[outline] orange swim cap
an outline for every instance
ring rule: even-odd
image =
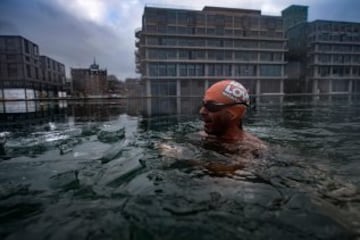
[[[206,90],[204,98],[204,101],[215,101],[215,102],[227,104],[232,103],[241,103],[246,104],[248,107],[250,102],[249,97],[249,95],[247,91],[243,85],[233,80],[224,80],[217,82],[211,86],[211,87]]]

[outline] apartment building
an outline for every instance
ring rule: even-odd
[[[276,16],[261,15],[261,11],[242,9],[214,7],[204,7],[201,11],[193,10],[150,7],[145,7],[142,20],[142,28],[136,31],[136,62],[137,72],[141,74],[141,78],[144,83],[146,96],[201,96],[206,88],[215,82],[224,79],[233,79],[240,82],[253,94],[263,95],[270,94],[282,94],[285,75],[285,64],[284,55],[286,51],[286,40],[284,36],[282,17]]]
[[[78,96],[84,97],[91,96],[101,96],[107,93],[107,69],[101,69],[94,59],[94,64],[91,64],[89,68],[71,68],[71,73],[73,88],[73,93]]]
[[[286,32],[288,40],[289,54],[289,67],[288,75],[294,77],[293,81],[304,81],[304,88],[306,92],[317,94],[346,94],[360,91],[360,23],[333,21],[317,20],[310,22],[305,21],[288,28]],[[283,14],[288,14],[287,18],[290,19],[292,15],[284,9]],[[290,67],[296,62],[298,69]],[[301,6],[292,6],[292,9],[297,8],[301,8]],[[300,74],[294,74],[296,72]]]
[[[49,57],[45,56],[40,56],[41,69],[42,81],[47,83],[44,87],[42,92],[44,96],[49,97],[54,97],[54,93],[58,92],[62,93],[60,95],[65,97],[65,86],[66,82],[65,81],[66,77],[65,72],[65,65]]]
[[[43,59],[50,58],[43,56],[39,57],[39,48],[37,44],[21,36],[0,36],[0,99],[31,99],[49,96],[56,96],[63,95],[62,92],[64,82],[63,81],[55,83],[51,82],[46,75],[42,73],[48,68],[43,63]],[[57,63],[57,67],[59,67],[56,71],[57,75],[56,76],[61,79],[65,78],[65,66],[54,60],[50,60]]]
[[[28,98],[35,98],[41,86],[41,74],[39,58],[39,49],[38,45],[20,36],[0,36],[0,85],[1,89],[0,94],[0,98],[5,99],[15,99],[19,98],[23,99]]]

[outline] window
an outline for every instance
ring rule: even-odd
[[[235,59],[237,60],[248,61],[252,61],[257,60],[257,53],[253,52],[246,52],[242,51],[238,51],[236,52],[235,53]]]
[[[360,55],[353,55],[352,60],[353,63],[360,63]]]
[[[217,39],[210,39],[208,40],[207,41],[207,46],[220,47],[222,46],[222,41]]]
[[[177,74],[176,68],[176,64],[170,64],[162,63],[160,64],[152,63],[150,64],[149,65],[149,75],[152,76],[176,76]],[[181,71],[181,66],[180,69]]]
[[[216,27],[215,32],[216,35],[224,35],[224,28],[222,27]]]
[[[29,45],[29,41],[25,40],[25,51],[26,53],[30,53],[29,47],[30,49]]]
[[[148,52],[148,58],[153,59],[158,59],[158,51],[154,49],[149,49]]]
[[[232,65],[230,64],[224,64],[223,66],[224,76],[231,76],[232,74]]]
[[[217,59],[216,58],[216,56],[215,51],[213,51],[209,50],[208,53],[208,59],[213,60]]]
[[[281,66],[279,65],[260,65],[260,76],[281,76]]]
[[[232,51],[225,51],[225,59],[228,60],[232,60]]]
[[[319,50],[322,51],[331,51],[331,45],[327,44],[321,44],[323,45],[319,45]]]
[[[39,79],[39,70],[36,66],[35,68],[35,78],[38,79]]]
[[[233,46],[233,41],[231,40],[224,40],[224,46],[227,47],[232,48]]]
[[[215,65],[213,64],[209,64],[207,70],[207,75],[210,76],[215,76]]]
[[[178,24],[182,24],[183,25],[187,24],[187,16],[185,12],[178,12],[177,14],[177,18]]]
[[[34,46],[33,49],[34,53],[33,51],[34,55],[34,56],[38,56],[39,52],[38,48],[35,44]]]
[[[255,41],[247,41],[235,40],[234,43],[235,47],[238,48],[257,48],[257,42]]]
[[[224,51],[217,51],[216,50],[215,55],[216,60],[224,60]]]
[[[26,67],[26,73],[28,78],[31,78],[32,76],[31,72],[31,68],[30,65],[27,64]]]
[[[215,35],[215,28],[207,28],[207,34],[210,35]]]
[[[167,31],[166,32],[170,34],[176,34],[177,30],[176,27],[172,26],[168,26],[167,29]]]
[[[150,65],[149,63],[149,75],[152,76],[158,76],[158,69],[157,64],[155,64],[151,63]]]
[[[186,34],[187,32],[187,28],[185,27],[178,27],[177,29],[177,33],[180,34]]]
[[[148,37],[147,40],[147,44],[150,45],[158,45],[159,43],[159,38],[155,37]]]
[[[176,57],[177,53],[176,55],[176,50],[166,50],[166,58],[169,59],[176,59],[177,55]]]
[[[318,74],[322,77],[325,77],[330,75],[330,67],[326,66],[320,66],[318,70]]]
[[[191,42],[191,46],[205,46],[205,39],[193,39]]]
[[[204,65],[202,64],[196,64],[195,69],[196,74],[194,75],[198,76],[202,76],[206,75],[204,73]]]
[[[7,60],[10,61],[15,61],[16,59],[16,55],[14,54],[10,54],[6,55]]]
[[[176,95],[176,81],[172,80],[153,80],[151,83],[151,94],[154,96],[172,96]]]
[[[319,55],[319,62],[324,63],[330,63],[331,61],[331,55],[326,54],[323,54]]]
[[[205,51],[201,50],[193,50],[195,51],[190,51],[191,59],[204,59],[205,57]]]
[[[160,64],[158,65],[159,69],[159,76],[166,76],[167,75],[167,71],[166,64]]]
[[[195,76],[195,65],[191,64],[189,64],[188,66],[187,64],[188,72],[188,76]]]
[[[179,53],[179,59],[189,59],[189,51],[185,50],[180,50]]]
[[[205,28],[196,28],[196,34],[205,34]]]
[[[240,65],[236,65],[235,68],[235,75],[238,76],[256,76],[256,66],[254,65],[246,64],[242,64]]]
[[[187,76],[187,69],[186,64],[180,64],[180,70],[179,68],[180,76]]]
[[[225,29],[224,35],[225,34],[227,36],[232,36],[233,34],[233,30],[231,29]]]
[[[6,49],[9,50],[16,50],[15,39],[11,38],[7,38],[6,41]]]
[[[260,53],[260,60],[263,61],[282,61],[282,54],[280,53],[266,52],[262,52],[264,53]]]
[[[8,64],[7,67],[8,77],[16,77],[17,75],[17,65],[15,64]]]
[[[161,42],[161,45],[172,46],[176,46],[177,44],[177,39],[175,38],[163,38]]]
[[[218,76],[223,76],[223,66],[220,64],[216,64],[215,67],[215,75]]]
[[[176,65],[174,64],[167,64],[167,69],[166,71],[168,76],[175,76],[177,75],[176,70]]]
[[[283,42],[277,42],[265,41],[261,41],[260,44],[260,48],[265,49],[282,49],[283,47]]]

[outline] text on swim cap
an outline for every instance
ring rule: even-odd
[[[234,81],[231,81],[226,87],[223,92],[223,96],[224,95],[228,97],[237,102],[241,102],[246,100],[247,96],[247,95],[246,91],[242,85]]]

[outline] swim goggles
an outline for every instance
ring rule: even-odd
[[[212,101],[203,101],[203,107],[205,108],[210,112],[217,112],[222,110],[228,107],[229,107],[236,105],[240,105],[238,104],[244,105],[248,107],[249,105],[245,102],[238,102],[226,104],[222,103],[220,103]]]

